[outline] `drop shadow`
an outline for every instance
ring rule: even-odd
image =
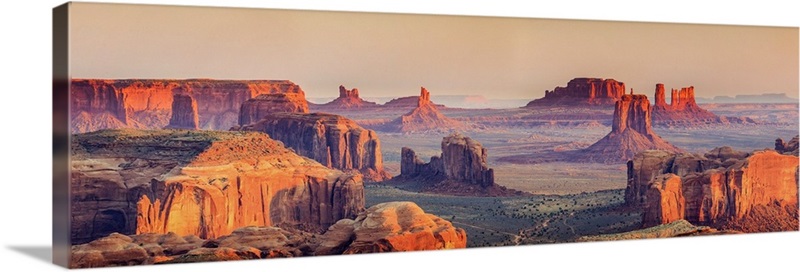
[[[47,263],[52,263],[52,246],[8,246],[8,248],[12,250],[34,258]]]

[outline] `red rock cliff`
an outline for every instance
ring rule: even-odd
[[[611,163],[624,162],[634,157],[634,155],[642,151],[651,149],[664,150],[672,152],[679,152],[678,148],[670,144],[653,132],[651,125],[651,109],[649,101],[645,95],[624,95],[615,104],[615,109],[612,121],[612,131],[602,139],[585,149],[574,157],[573,160],[580,161]]]
[[[710,123],[724,123],[738,120],[735,118],[722,118],[696,105],[694,87],[692,86],[679,89],[681,90],[671,89],[671,100],[670,104],[666,104],[664,84],[658,83],[655,90],[655,104],[653,108],[653,122],[659,125],[667,126],[680,125],[696,125]]]
[[[493,169],[488,168],[487,163],[488,151],[477,141],[458,133],[455,133],[443,138],[441,145],[443,165],[445,174],[448,179],[455,180],[487,187],[494,185],[494,174]]]
[[[190,95],[180,94],[175,94],[173,97],[173,101],[171,109],[171,115],[169,125],[165,128],[186,129],[190,129],[195,130],[199,129],[199,124],[197,103]]]
[[[391,176],[383,169],[383,161],[378,136],[374,131],[365,129],[359,126],[353,121],[341,116],[323,113],[273,113],[265,116],[257,123],[242,127],[241,130],[265,132],[275,139],[281,141],[301,155],[311,158],[329,167],[344,170],[360,170],[368,180],[381,181]]]
[[[360,98],[359,94],[359,90],[356,88],[349,90],[342,85],[339,85],[339,96],[332,101],[324,104],[318,105],[312,105],[312,109],[315,111],[340,110],[347,110],[370,109],[381,107],[377,103],[366,101]]]
[[[628,164],[628,185],[625,198],[627,205],[644,208],[643,225],[647,227],[685,219],[692,223],[749,232],[791,230],[798,230],[797,216],[798,192],[797,186],[798,157],[789,155],[783,155],[770,150],[756,151],[750,154],[735,151],[729,148],[718,148],[704,155],[683,153],[679,154],[670,154],[659,151],[650,151],[639,154]]]
[[[241,108],[239,115],[239,125],[245,125],[257,122],[270,113],[281,112],[288,112],[309,113],[309,107],[304,95],[301,93],[280,93],[278,94],[262,94],[243,102]]]
[[[239,109],[243,102],[260,94],[281,93],[303,93],[299,86],[287,80],[222,80],[200,79],[173,80],[133,79],[110,80],[76,79],[71,81],[70,92],[70,108],[71,128],[73,133],[86,132],[109,128],[163,128],[169,124],[173,94],[180,93],[190,95],[196,100],[198,107],[199,126],[204,129],[227,129],[237,124]]]
[[[612,105],[625,94],[625,84],[612,79],[592,78],[576,78],[569,81],[566,87],[557,87],[552,91],[545,91],[545,97],[534,100],[528,103],[526,107],[543,106],[569,106],[592,105]]]
[[[72,243],[82,243],[116,232],[125,234],[173,232],[180,235],[195,235],[206,239],[229,234],[236,228],[253,225],[270,226],[277,224],[301,225],[310,228],[325,228],[343,218],[353,218],[364,209],[364,194],[361,176],[330,169],[307,158],[299,156],[262,133],[244,132],[113,130],[73,135],[71,174]]]

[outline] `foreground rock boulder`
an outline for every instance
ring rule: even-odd
[[[427,89],[421,87],[420,95],[417,99],[417,106],[409,112],[387,123],[377,127],[378,130],[390,132],[411,133],[434,132],[450,131],[454,130],[468,128],[465,124],[459,121],[450,118],[441,113],[435,104],[430,101],[430,94]]]
[[[446,249],[466,248],[466,232],[462,229],[454,227],[451,223],[434,215],[425,213],[419,206],[412,202],[389,202],[372,206],[354,220],[341,220],[335,224],[320,238],[321,242],[316,251],[316,255],[348,254]]]
[[[73,243],[84,243],[116,232],[124,234],[173,232],[181,236],[194,235],[205,239],[227,235],[237,228],[254,225],[263,226],[286,224],[315,229],[324,229],[342,218],[353,218],[364,209],[364,192],[361,175],[344,173],[330,169],[310,159],[298,155],[263,133],[161,130],[150,131],[136,130],[113,130],[74,135],[72,139],[71,185],[72,221],[71,231]]]
[[[771,150],[765,150],[748,153],[737,152],[727,147],[715,149],[705,154],[671,154],[660,151],[649,151],[638,154],[628,164],[628,184],[625,194],[626,205],[643,208],[643,225],[646,227],[659,225],[685,219],[692,223],[724,229],[731,229],[746,232],[798,230],[798,177],[798,157],[780,154]]]
[[[199,128],[204,129],[225,130],[237,124],[241,104],[245,101],[261,94],[290,93],[304,93],[299,85],[287,80],[228,80],[194,79],[177,80],[167,79],[127,79],[115,80],[73,79],[70,85],[70,128],[72,133],[81,133],[105,129],[134,128],[143,129],[162,129],[170,123],[174,94],[183,94],[191,96],[197,104]]]
[[[612,79],[592,78],[574,78],[568,82],[567,87],[557,87],[552,91],[547,90],[544,97],[530,102],[525,107],[542,107],[565,106],[613,106],[625,93],[625,84]]]
[[[280,140],[288,147],[293,149],[299,154],[313,159],[328,167],[334,168],[346,171],[353,170],[360,171],[366,179],[373,181],[380,181],[390,178],[390,174],[384,170],[380,142],[377,133],[372,130],[364,129],[353,121],[342,116],[323,113],[274,113],[263,116],[259,122],[237,129],[245,131],[257,131],[266,133],[276,140]]]
[[[615,104],[611,132],[603,138],[575,155],[571,160],[585,162],[618,163],[625,162],[631,159],[638,153],[647,150],[662,150],[670,152],[680,152],[678,148],[664,140],[652,130],[651,117],[651,109],[649,101],[645,95],[624,95]]]
[[[309,107],[304,95],[301,93],[280,93],[278,94],[262,94],[257,96],[242,103],[241,109],[239,113],[239,125],[248,125],[259,121],[265,116],[271,113],[282,112],[288,112],[309,113]]]

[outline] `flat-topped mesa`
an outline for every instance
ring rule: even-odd
[[[798,186],[797,182],[798,160],[796,156],[780,154],[771,150],[763,150],[750,153],[739,152],[727,147],[721,147],[704,154],[696,154],[684,153],[674,154],[656,150],[649,150],[638,154],[628,164],[628,183],[625,193],[625,204],[643,209],[643,226],[648,227],[672,222],[684,219],[694,224],[703,225],[746,232],[785,231],[798,229]]]
[[[260,94],[283,93],[304,93],[299,86],[288,80],[223,80],[201,79],[127,79],[113,80],[91,79],[72,79],[70,89],[70,126],[73,133],[89,132],[103,129],[126,128],[159,129],[169,125],[174,94],[188,94],[197,102],[199,127],[203,129],[227,129],[237,124],[240,107],[243,102]]]
[[[247,226],[270,226],[285,224],[312,229],[323,229],[343,218],[353,218],[364,209],[364,190],[361,175],[341,172],[324,166],[308,158],[300,156],[263,133],[247,132],[150,130],[105,130],[96,132],[73,135],[71,144],[72,156],[70,184],[72,201],[71,242],[84,243],[115,232],[128,234],[173,232],[181,236],[194,235],[205,239],[230,234],[234,229]]]
[[[695,94],[693,86],[681,88],[680,90],[674,89],[671,90],[671,99],[670,104],[666,104],[664,84],[658,83],[655,89],[655,103],[653,107],[653,122],[657,125],[665,126],[680,125],[697,125],[713,123],[728,123],[732,122],[737,123],[745,122],[746,120],[739,118],[732,118],[720,117],[698,106],[695,99]]]
[[[678,148],[665,141],[652,130],[651,123],[651,107],[646,95],[633,95],[624,95],[615,104],[615,109],[612,122],[612,131],[602,139],[580,152],[570,159],[575,161],[584,162],[618,163],[628,161],[641,151],[652,149],[663,150],[671,152],[680,152]]]
[[[449,118],[440,112],[437,105],[431,102],[430,98],[430,94],[427,89],[421,86],[420,96],[417,97],[417,106],[409,112],[387,123],[377,127],[378,130],[390,132],[413,133],[439,131],[449,131],[467,128],[467,125],[459,121]]]
[[[309,107],[307,102],[303,93],[279,93],[277,94],[261,94],[242,103],[241,109],[239,115],[239,125],[245,125],[254,123],[260,120],[265,116],[271,113],[280,112],[288,112],[309,113]]]
[[[197,104],[193,97],[189,95],[175,93],[173,98],[170,121],[166,128],[173,129],[185,129],[198,130],[199,126],[198,111]]]
[[[305,113],[277,112],[264,115],[258,122],[238,128],[247,131],[257,131],[266,133],[274,139],[281,141],[288,147],[293,149],[299,154],[315,160],[328,167],[343,170],[359,170],[367,180],[380,181],[390,178],[390,174],[384,170],[380,144],[377,133],[372,130],[365,129],[358,125],[354,121],[338,115],[323,113]]]
[[[621,97],[625,94],[625,84],[612,79],[592,78],[574,78],[568,82],[567,87],[557,87],[552,91],[547,90],[544,97],[529,102],[526,107],[540,106],[581,106],[589,105],[608,106],[612,105]]]

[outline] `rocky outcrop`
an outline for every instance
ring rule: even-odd
[[[417,106],[411,111],[377,128],[380,130],[390,132],[411,133],[430,132],[435,131],[444,132],[468,128],[465,124],[445,116],[438,109],[436,105],[431,102],[430,98],[430,94],[427,89],[421,87],[420,95],[417,99]]]
[[[789,142],[785,142],[780,138],[776,139],[775,144],[775,149],[778,153],[787,154],[791,155],[798,156],[798,149],[799,145],[798,143],[798,139],[800,136],[794,136]]]
[[[199,124],[197,103],[191,96],[183,94],[174,94],[173,98],[170,121],[166,128],[177,129],[188,129],[195,130],[199,129]]]
[[[383,168],[383,162],[379,138],[374,131],[362,128],[353,121],[341,116],[323,113],[274,113],[266,115],[257,123],[239,128],[240,130],[265,132],[273,138],[281,141],[288,147],[293,149],[299,154],[315,160],[328,167],[343,170],[359,170],[367,180],[380,181],[391,177]]]
[[[681,219],[673,222],[644,229],[621,233],[611,234],[607,234],[592,236],[585,236],[578,239],[579,242],[603,241],[613,241],[637,239],[669,238],[674,237],[696,236],[739,233],[735,231],[720,231],[716,229],[705,226],[697,226],[693,225],[687,221]]]
[[[203,129],[227,129],[237,124],[239,110],[242,102],[261,94],[286,93],[304,93],[299,86],[287,80],[222,80],[200,79],[171,80],[167,79],[131,79],[111,80],[89,79],[73,79],[70,88],[70,126],[72,133],[90,132],[102,129],[128,128],[151,129],[159,129],[168,125],[171,115],[174,94],[186,94],[195,99],[198,109],[199,127]]]
[[[307,102],[303,93],[280,93],[278,94],[263,94],[243,102],[239,114],[239,125],[247,125],[257,122],[270,113],[281,112],[286,112],[309,113],[309,107]]]
[[[628,161],[641,151],[653,149],[674,152],[681,151],[676,147],[665,141],[652,130],[651,123],[651,109],[649,101],[645,95],[624,95],[615,104],[612,125],[612,131],[602,139],[577,153],[571,160],[585,162],[617,163]]]
[[[625,84],[612,79],[592,78],[574,78],[568,82],[567,87],[557,87],[552,91],[546,90],[543,98],[534,100],[528,103],[526,107],[574,106],[610,106],[615,104],[625,93]]]
[[[312,160],[298,155],[263,133],[249,132],[107,130],[73,136],[71,170],[71,240],[75,243],[84,243],[115,232],[126,234],[174,232],[179,235],[195,235],[202,238],[213,238],[230,234],[234,229],[250,225],[271,226],[281,223],[314,228],[325,228],[342,218],[353,218],[364,209],[364,194],[361,176],[330,169]]]
[[[691,223],[748,232],[791,230],[798,230],[797,212],[798,196],[797,172],[799,163],[797,156],[783,155],[771,150],[756,151],[752,153],[736,152],[729,147],[715,149],[703,155],[686,153],[672,154],[661,151],[648,151],[637,154],[635,158],[628,163],[628,184],[625,195],[625,200],[628,205],[643,208],[643,225],[648,227],[685,219]]]
[[[346,254],[430,250],[466,248],[466,232],[462,229],[454,227],[451,223],[434,215],[425,213],[419,206],[412,202],[389,202],[372,206],[354,220],[341,220],[335,224],[320,238],[321,242],[316,251],[316,255]]]
[[[435,193],[454,195],[479,196],[506,196],[521,195],[525,193],[505,188],[494,183],[494,170],[488,167],[487,161],[488,151],[477,141],[458,133],[454,133],[443,138],[441,145],[442,151],[441,156],[433,156],[427,164],[418,158],[414,151],[406,146],[401,149],[401,174],[394,178],[394,180],[405,181],[416,181],[424,183],[425,191]]]
[[[663,83],[657,83],[655,91],[655,103],[652,110],[652,120],[655,125],[660,126],[674,126],[678,125],[685,126],[696,126],[710,124],[725,124],[734,123],[738,124],[747,123],[753,123],[753,119],[734,117],[730,117],[718,116],[698,106],[695,99],[695,94],[693,86],[681,88],[680,90],[674,89],[671,90],[671,100],[669,104],[666,103],[665,90]]]
[[[344,86],[340,85],[339,88],[339,96],[332,101],[324,104],[318,105],[313,105],[313,109],[316,111],[335,110],[348,110],[371,109],[377,108],[381,106],[376,103],[364,100],[360,98],[358,89],[354,88],[351,90],[346,89]]]

